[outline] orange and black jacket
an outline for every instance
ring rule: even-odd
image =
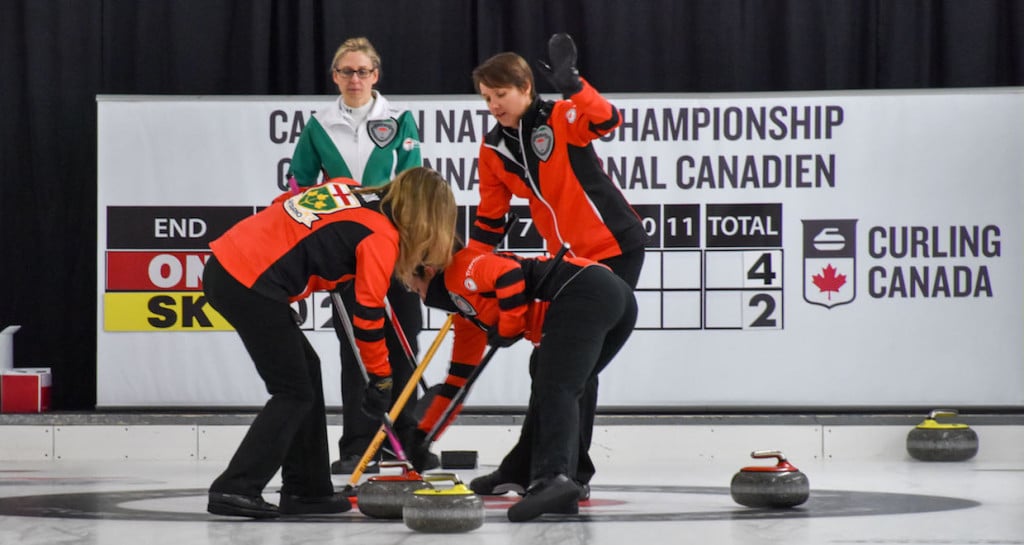
[[[426,305],[459,312],[453,320],[454,338],[449,373],[441,390],[425,413],[419,428],[427,433],[431,430],[472,371],[479,365],[487,345],[487,329],[497,327],[499,335],[511,338],[520,335],[539,345],[546,311],[563,286],[585,267],[602,265],[588,259],[568,256],[557,262],[549,257],[527,258],[510,253],[490,253],[467,247],[455,253],[452,262],[443,273],[445,293],[439,297],[450,297],[450,301],[441,301],[437,305],[428,294]],[[453,421],[458,411],[454,411],[444,426]],[[434,280],[442,280],[442,272]],[[538,286],[546,273],[543,285]]]
[[[314,291],[331,290],[339,283],[354,279],[356,302],[353,324],[356,343],[368,372],[382,377],[390,374],[384,335],[385,308],[384,300],[398,255],[398,232],[376,194],[352,194],[348,184],[341,181],[331,181],[308,189],[296,195],[287,193],[276,198],[271,206],[241,221],[209,245],[213,253],[226,270],[243,285],[267,297],[285,303],[304,299]]]
[[[618,111],[584,80],[583,89],[567,100],[551,101],[535,100],[521,118],[517,130],[496,126],[486,135],[479,152],[480,201],[470,235],[469,246],[488,251],[499,243],[503,235],[504,220],[513,195],[527,199],[534,224],[550,250],[559,248],[566,242],[571,244],[571,254],[598,261],[617,256],[644,245],[646,237],[639,218],[619,189],[604,172],[592,144],[593,140],[609,133],[622,122]]]

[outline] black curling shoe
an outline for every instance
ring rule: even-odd
[[[329,496],[313,497],[306,497],[282,493],[279,510],[281,515],[337,514],[349,511],[352,507],[349,498],[342,493],[335,493]]]
[[[239,516],[253,518],[275,518],[280,515],[278,507],[263,500],[262,496],[250,496],[239,494],[209,492],[207,511],[212,514],[227,516]]]
[[[492,472],[475,478],[471,480],[469,487],[473,492],[479,495],[503,495],[511,491],[515,492],[521,495],[525,493],[525,487],[515,482],[514,479],[502,474],[500,470],[496,470]]]
[[[544,514],[577,514],[580,488],[575,482],[564,475],[558,475],[532,484],[523,498],[509,509],[507,515],[510,522],[525,522],[536,518]]]
[[[362,454],[356,454],[340,457],[342,458],[331,463],[330,470],[332,474],[350,474],[354,472],[362,458]],[[367,467],[364,469],[363,474],[375,474],[380,472],[379,463],[379,456],[368,461]]]

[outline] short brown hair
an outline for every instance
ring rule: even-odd
[[[529,84],[531,91],[531,96],[536,97],[537,93],[532,71],[525,59],[516,53],[504,52],[491,57],[474,69],[472,73],[474,87],[479,93],[481,83],[491,88],[514,87],[524,91]]]

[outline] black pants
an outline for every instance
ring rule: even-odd
[[[261,494],[265,486],[280,468],[282,472],[282,493],[310,497],[326,496],[333,493],[329,464],[326,417],[319,358],[303,333],[296,324],[288,303],[270,299],[243,286],[226,271],[214,257],[205,266],[203,282],[205,294],[211,305],[236,329],[271,397],[255,418],[224,472],[214,480],[209,491],[254,496]]]
[[[502,462],[499,469],[504,476],[525,486],[531,481],[562,473],[582,483],[588,483],[596,471],[588,454],[597,402],[598,375],[618,352],[632,333],[637,317],[637,305],[631,287],[607,269],[590,266],[567,285],[548,309],[543,328],[543,340],[531,359],[531,397],[518,443]]]
[[[338,314],[338,309],[334,309],[333,326],[340,342],[343,428],[339,444],[341,458],[363,454],[380,427],[381,422],[366,415],[361,409],[365,386],[360,367]],[[415,357],[418,353],[417,337],[422,328],[422,312],[418,294],[408,291],[397,279],[392,279],[388,294],[388,298]],[[392,403],[397,399],[412,374],[413,366],[409,361],[388,316],[385,325],[385,337],[393,376]],[[413,415],[418,396],[414,393],[395,422],[395,429],[404,435],[414,429],[417,423]],[[348,282],[337,287],[351,321],[353,311],[356,307],[354,288],[354,282]]]

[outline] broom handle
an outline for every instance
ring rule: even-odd
[[[384,301],[386,310],[391,322],[394,331],[404,351],[407,361],[411,368],[415,370],[417,366],[416,359],[404,330],[399,322],[397,314],[390,302],[389,298],[386,295]],[[418,381],[425,394],[429,387],[421,375]]]
[[[397,418],[416,389],[416,383],[422,376],[427,366],[440,346],[447,331],[452,327],[454,315],[449,314],[423,359],[416,368],[400,394],[390,412],[391,419]],[[370,461],[379,449],[386,437],[386,429],[381,426],[350,476],[349,486],[355,486],[364,472]]]
[[[353,350],[354,355],[365,383],[369,386],[369,375],[362,358],[354,336],[354,329],[341,296],[337,291],[332,291],[331,296]],[[395,450],[396,454],[400,460],[406,460],[405,454],[394,430],[393,420],[388,414],[384,414],[382,420],[383,425],[387,432],[389,440]]]

